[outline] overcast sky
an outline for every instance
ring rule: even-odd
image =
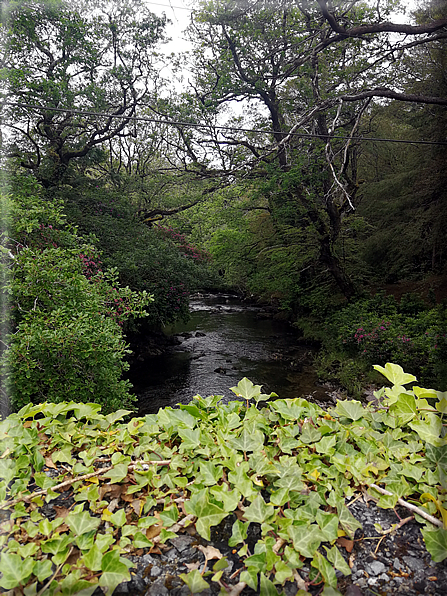
[[[177,52],[189,49],[189,44],[183,40],[183,36],[182,32],[188,26],[192,10],[190,9],[195,3],[191,0],[145,0],[151,11],[158,15],[165,13],[168,18],[171,22],[167,29],[167,34],[173,40],[164,48],[169,52]],[[394,22],[405,22],[409,20],[410,11],[416,6],[416,0],[404,0],[402,3],[406,8],[407,15],[398,14],[393,19]]]

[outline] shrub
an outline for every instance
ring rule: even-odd
[[[105,410],[112,410],[133,401],[128,381],[121,380],[121,374],[128,367],[123,358],[128,351],[120,327],[129,316],[144,316],[144,308],[152,299],[146,292],[137,293],[118,285],[116,270],[103,271],[97,250],[78,235],[76,229],[66,225],[61,202],[44,201],[38,186],[26,177],[15,181],[12,193],[3,195],[3,201],[9,212],[9,221],[5,221],[2,237],[3,255],[2,272],[6,282],[3,293],[9,297],[9,307],[3,318],[8,320],[9,332],[3,340],[6,347],[1,359],[4,378],[3,392],[8,395],[14,407],[19,408],[30,402],[73,400],[77,402],[94,401],[101,404]]]

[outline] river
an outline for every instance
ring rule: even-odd
[[[326,390],[318,384],[316,374],[311,364],[312,348],[297,342],[297,335],[287,322],[270,319],[261,307],[248,305],[239,298],[229,294],[209,295],[193,298],[190,305],[191,317],[187,323],[180,323],[166,328],[164,333],[178,337],[180,343],[164,354],[147,359],[131,369],[129,376],[138,399],[139,415],[157,412],[160,407],[173,406],[178,403],[188,403],[197,393],[204,397],[211,395],[222,395],[225,402],[235,398],[230,388],[246,377],[256,384],[262,385],[265,393],[275,392],[282,398],[287,398],[311,395],[318,399],[327,399]]]

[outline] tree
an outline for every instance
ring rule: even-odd
[[[35,2],[25,0],[18,2],[2,2],[1,40],[4,53],[2,60],[2,92],[5,102],[3,123],[11,130],[5,145],[5,155],[17,158],[21,166],[33,172],[38,180],[46,187],[54,185],[62,180],[69,164],[72,160],[103,155],[104,144],[113,139],[135,136],[136,132],[132,117],[138,114],[141,106],[153,100],[160,80],[155,49],[164,39],[165,17],[161,18],[151,13],[146,5],[136,0],[125,0],[118,2],[99,1],[93,6],[83,0],[39,0]]]
[[[367,143],[362,160],[362,177],[369,178],[370,182],[364,189],[365,200],[359,209],[377,229],[365,246],[366,259],[389,281],[400,279],[410,273],[442,273],[447,260],[445,241],[446,215],[446,159],[445,142],[447,130],[447,110],[441,106],[433,104],[407,104],[403,109],[393,103],[376,107],[371,116],[372,135],[428,141],[426,145],[390,145]],[[401,73],[401,83],[405,91],[413,94],[428,93],[434,96],[447,97],[446,75],[447,41],[443,38],[429,43],[416,46],[409,51],[402,62]],[[433,2],[415,12],[418,23],[422,23],[446,13],[446,4]],[[374,163],[374,172],[370,171]]]
[[[372,98],[378,97],[430,104],[447,105],[447,98],[440,96],[406,92],[396,85],[396,70],[404,54],[409,48],[447,37],[445,18],[426,24],[402,26],[384,21],[390,14],[395,3],[381,2],[371,7],[362,2],[339,2],[333,6],[324,1],[271,3],[253,1],[242,4],[223,2],[203,3],[189,29],[191,39],[195,44],[193,94],[189,96],[209,118],[225,114],[226,106],[233,101],[243,102],[253,128],[263,129],[265,133],[220,131],[212,136],[191,133],[186,154],[198,156],[205,146],[215,146],[216,157],[226,163],[221,172],[251,181],[268,177],[272,182],[266,190],[270,208],[278,230],[284,222],[283,211],[289,212],[289,225],[310,227],[319,241],[319,265],[328,271],[345,297],[350,298],[356,294],[356,289],[336,250],[347,213],[353,213],[359,188],[357,177],[357,144],[354,137],[360,133],[361,120]],[[228,126],[240,127],[240,119],[233,119]]]

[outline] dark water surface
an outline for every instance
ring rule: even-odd
[[[256,384],[262,385],[265,393],[276,392],[281,398],[298,397],[311,394],[323,399],[326,391],[317,384],[317,377],[310,364],[311,348],[298,344],[296,334],[287,323],[265,318],[260,307],[248,306],[232,295],[204,295],[191,301],[191,318],[189,322],[165,328],[165,333],[177,336],[181,342],[167,353],[150,359],[130,372],[130,378],[138,398],[139,415],[157,412],[159,408],[180,403],[188,403],[197,393],[204,397],[214,394],[223,396],[225,402],[235,398],[230,388],[238,383],[243,377],[247,377]]]

